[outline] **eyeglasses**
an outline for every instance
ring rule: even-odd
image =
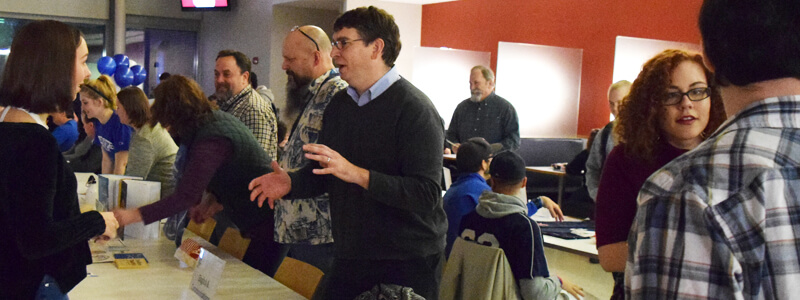
[[[352,40],[341,40],[332,42],[331,45],[339,50],[340,50],[344,49],[347,45],[353,42],[359,41],[363,41],[363,39],[356,39]]]
[[[300,26],[295,26],[290,30],[293,31],[297,31],[304,35],[306,37],[313,42],[315,46],[317,51],[321,51],[320,50],[318,43],[311,37],[307,34],[301,30],[300,31]]]
[[[710,96],[709,90],[708,86],[703,88],[698,88],[692,89],[684,93],[680,92],[668,92],[662,102],[663,105],[668,106],[675,105],[681,102],[683,98],[683,96],[687,96],[691,101],[700,101],[705,99]]]

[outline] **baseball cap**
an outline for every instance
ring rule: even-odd
[[[521,180],[526,177],[525,163],[521,156],[514,152],[510,151],[504,151],[495,155],[490,165],[489,172],[492,178],[496,178],[504,181],[513,182]]]

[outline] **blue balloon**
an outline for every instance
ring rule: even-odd
[[[130,68],[134,75],[133,83],[131,83],[135,86],[137,86],[141,84],[146,80],[147,76],[146,70],[140,65],[135,65]]]
[[[118,67],[114,75],[114,78],[118,86],[122,88],[129,86],[133,83],[134,77],[134,75],[132,71],[128,68],[120,68]]]
[[[100,73],[105,75],[109,75],[110,76],[114,74],[117,66],[117,64],[113,58],[107,56],[103,56],[98,60],[97,64],[97,68]]]
[[[129,57],[123,54],[117,54],[115,55],[114,56],[114,60],[116,63],[117,67],[122,67],[120,68],[128,69],[130,65]]]

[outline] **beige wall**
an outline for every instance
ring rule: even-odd
[[[109,6],[112,1],[106,0],[28,0],[24,1],[12,0],[0,1],[0,12],[31,15],[94,19],[105,20],[109,18]],[[196,12],[182,12],[180,6],[180,1],[164,0],[126,0],[126,6],[127,14],[167,18],[188,19],[194,19],[198,20],[202,18],[202,13]]]
[[[204,12],[198,41],[198,82],[208,95],[214,92],[213,75],[216,55],[219,51],[225,49],[231,49],[243,52],[250,58],[259,57],[260,63],[252,66],[253,71],[257,73],[260,81],[269,78],[269,59],[270,55],[269,38],[269,29],[272,19],[272,0],[262,1],[237,1],[231,11],[220,11]]]
[[[0,12],[14,13],[47,16],[51,16],[92,19],[99,19],[104,20],[108,18],[110,0],[78,0],[70,1],[64,0],[60,1],[46,0],[28,0],[24,1],[10,0],[0,1]]]
[[[395,64],[400,74],[408,80],[412,80],[413,63],[415,48],[420,46],[421,32],[422,5],[417,4],[412,4],[371,0],[346,0],[346,9],[349,10],[363,6],[375,6],[385,10],[393,16],[400,30],[400,37],[402,45],[401,51]]]

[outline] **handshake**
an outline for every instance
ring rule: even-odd
[[[99,212],[103,218],[105,222],[105,229],[104,233],[94,238],[94,242],[104,242],[114,238],[117,236],[117,231],[120,225],[115,216],[113,212]]]

